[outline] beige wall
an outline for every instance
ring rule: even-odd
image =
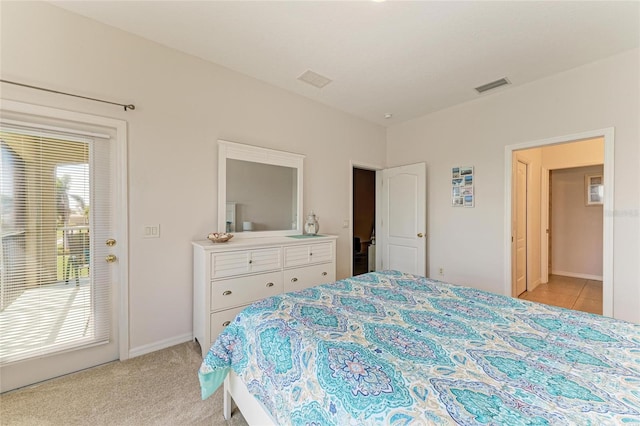
[[[341,225],[349,216],[349,198],[350,160],[366,164],[383,164],[385,152],[385,132],[383,128],[227,69],[73,14],[48,4],[35,2],[2,2],[0,29],[2,78],[119,102],[134,103],[137,110],[124,112],[121,108],[2,84],[2,98],[73,110],[127,120],[129,127],[129,196],[130,256],[129,289],[130,345],[132,349],[169,342],[189,336],[192,329],[192,264],[191,239],[202,239],[217,228],[217,140],[221,139],[305,154],[304,211],[314,210],[321,219],[321,232],[338,235],[337,275],[344,278],[349,272],[349,233]],[[161,238],[143,239],[144,224],[161,224]]]
[[[548,146],[541,148],[543,167],[549,170],[587,166],[604,163],[604,138],[601,137],[570,143]]]
[[[603,174],[603,166],[592,166],[567,169],[554,170],[551,174],[552,222],[552,274],[602,279],[603,259],[603,205],[586,205],[585,175],[594,174]]]
[[[639,49],[630,51],[522,86],[508,88],[463,104],[390,127],[387,133],[387,166],[393,166],[423,161],[427,162],[428,270],[431,275],[441,266],[447,271],[446,280],[503,294],[505,287],[505,240],[510,237],[505,234],[505,146],[611,127],[615,127],[615,178],[614,211],[603,213],[614,216],[613,308],[615,317],[640,323],[640,237],[640,179],[637,171],[640,167],[639,118],[640,80]],[[466,164],[475,166],[476,205],[471,209],[450,208],[448,183],[451,165]],[[461,255],[459,247],[463,242],[465,255]]]

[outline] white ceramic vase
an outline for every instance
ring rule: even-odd
[[[318,233],[319,227],[318,219],[312,210],[309,215],[307,217],[305,222],[304,229],[305,233],[308,234],[314,235]]]

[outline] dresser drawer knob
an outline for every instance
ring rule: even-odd
[[[223,296],[227,296],[232,294],[232,291],[228,290],[223,292]]]
[[[274,283],[272,282],[268,282],[266,285],[266,287],[273,287],[274,285]]]
[[[226,320],[228,321],[223,322],[222,325],[224,327],[226,327],[230,325],[230,321]]]
[[[326,272],[322,272],[322,276],[326,276],[329,274]]]
[[[295,277],[291,279],[291,282],[296,282],[299,280]]]
[[[312,254],[314,253],[310,253],[310,256],[314,255]]]
[[[249,260],[249,264],[252,264],[252,260]]]

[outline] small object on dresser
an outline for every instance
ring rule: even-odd
[[[233,239],[233,234],[229,233],[212,233],[208,234],[207,238],[214,243],[223,243],[229,241],[232,237]]]
[[[313,211],[311,211],[309,215],[307,217],[305,222],[304,229],[306,234],[316,235],[318,233],[319,227],[318,219],[316,215],[315,215]]]

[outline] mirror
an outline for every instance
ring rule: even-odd
[[[302,234],[302,195],[303,155],[295,154],[225,141],[219,141],[219,177],[218,232],[225,231],[244,238],[283,235]]]

